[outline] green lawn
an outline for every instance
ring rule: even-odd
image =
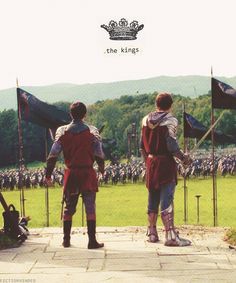
[[[112,186],[104,186],[100,188],[100,192],[97,195],[97,225],[100,226],[146,226],[147,190],[142,182],[136,185],[132,184]],[[201,194],[200,203],[200,224],[209,226],[213,226],[212,189],[212,181],[210,178],[206,180],[200,179],[187,181],[188,193],[188,224],[197,224],[197,216],[196,199],[195,195]],[[236,220],[235,216],[236,208],[236,177],[217,178],[218,200],[218,222],[219,226],[227,226],[236,227]],[[26,203],[25,201],[26,214],[32,217],[28,227],[40,227],[45,226],[46,221],[45,206],[45,189],[27,189],[25,192]],[[61,226],[60,218],[61,204],[61,188],[49,188],[50,206],[50,226]],[[183,181],[180,180],[176,189],[175,200],[175,219],[176,225],[184,224],[183,187]],[[14,191],[10,192],[2,192],[8,204],[13,203],[19,211],[19,191]],[[73,226],[81,226],[82,222],[82,209],[80,200],[74,220]],[[2,227],[2,217],[0,217],[0,227]],[[1,206],[0,212],[3,211]]]

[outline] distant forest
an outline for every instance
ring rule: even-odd
[[[132,124],[135,123],[138,137],[140,137],[141,121],[146,114],[155,109],[155,101],[156,93],[150,94],[142,94],[134,96],[123,96],[118,99],[99,101],[89,106],[86,122],[99,128],[105,126],[101,136],[104,138],[111,138],[116,140],[116,147],[113,149],[115,154],[120,157],[127,157],[128,145],[127,133],[132,131]],[[0,167],[18,164],[18,141],[17,118],[17,112],[11,109],[0,112]],[[177,118],[179,122],[178,135],[180,146],[183,146],[183,125],[182,121],[183,105],[185,102],[186,111],[197,119],[207,127],[210,127],[211,99],[210,93],[194,98],[185,97],[178,95],[174,95],[173,113]],[[26,163],[34,161],[45,161],[46,157],[46,152],[45,139],[46,133],[45,129],[31,123],[23,121],[22,120],[24,153],[24,158]],[[236,131],[236,110],[227,110],[222,119],[216,128],[226,134],[235,135]],[[67,111],[70,103],[58,102],[53,104]],[[47,142],[48,151],[52,142],[49,136]],[[218,117],[222,110],[215,110],[215,116]],[[201,147],[208,147],[210,142],[205,142]]]

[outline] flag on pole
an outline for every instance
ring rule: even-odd
[[[213,108],[222,109],[236,109],[236,90],[229,85],[218,80],[214,78],[212,78],[212,106]]]
[[[201,139],[207,132],[207,128],[191,115],[185,112],[184,113],[184,136],[185,138],[189,137],[190,138],[194,138]],[[214,135],[215,137],[215,141],[218,143],[235,143],[236,141],[236,137],[230,136],[231,135],[226,135],[218,131],[215,131]],[[208,136],[207,134],[206,140],[211,140],[211,134],[210,132]]]
[[[54,130],[60,126],[67,124],[71,121],[70,115],[66,112],[53,105],[48,104],[40,100],[33,95],[26,91],[20,88],[17,88],[18,112],[23,120],[31,122],[43,127]]]

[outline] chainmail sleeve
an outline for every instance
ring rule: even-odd
[[[52,146],[49,154],[47,159],[46,170],[46,178],[50,178],[53,171],[55,167],[57,160],[57,159],[60,154],[62,150],[62,148],[60,140],[59,140],[62,135],[64,134],[65,130],[65,126],[62,126],[57,129],[54,142]]]
[[[97,128],[93,126],[89,126],[90,132],[93,136],[93,150],[95,161],[97,162],[99,171],[103,174],[104,172],[104,165],[105,167],[104,161],[105,157],[102,146],[102,139],[99,132]]]
[[[146,161],[148,154],[145,149],[144,143],[143,140],[144,136],[143,138],[144,134],[144,128],[147,127],[147,121],[148,115],[144,117],[142,121],[141,135],[140,142],[140,150],[143,158],[145,162],[146,162]]]
[[[168,150],[173,156],[181,160],[181,162],[184,158],[184,154],[180,148],[179,147],[176,135],[177,135],[177,132],[178,122],[176,118],[172,116],[169,116],[165,122],[168,129],[168,133],[166,137],[166,141]]]

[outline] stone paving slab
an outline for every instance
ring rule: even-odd
[[[1,256],[0,265],[0,279],[2,274],[10,274],[21,273],[25,274],[30,272],[36,261],[37,260],[32,260],[22,262],[24,263],[10,262],[4,262]]]
[[[164,235],[162,228],[158,228],[161,241],[153,244],[146,241],[146,227],[97,227],[97,238],[105,244],[105,248],[97,250],[87,250],[87,237],[85,228],[74,229],[71,237],[72,247],[66,249],[62,247],[62,228],[48,228],[32,229],[28,240],[17,248],[0,251],[0,283],[15,282],[39,283],[44,282],[111,282],[190,282],[236,282],[236,251],[229,248],[228,244],[223,241],[225,229],[196,227],[180,227],[181,236],[188,238],[192,241],[192,245],[188,247],[165,247],[163,243]]]
[[[124,253],[124,250],[115,250],[109,251],[110,250],[106,251],[106,259],[124,259],[129,258],[127,259],[131,260],[134,258],[148,258],[152,259],[157,257],[157,252],[155,251],[140,252],[134,251],[125,251]]]
[[[64,249],[61,251],[59,251],[55,253],[54,259],[65,259],[63,260],[69,259],[67,260],[74,259],[78,259],[78,255],[80,259],[101,259],[105,258],[105,250],[103,249],[96,250],[92,250],[88,253],[87,249],[80,249],[79,251],[73,250],[72,252],[68,253],[68,249]]]

